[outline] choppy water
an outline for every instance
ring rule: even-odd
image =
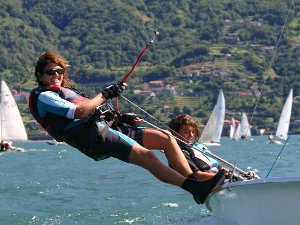
[[[135,166],[121,162],[113,158],[98,162],[93,161],[75,149],[66,145],[51,146],[44,142],[32,142],[22,143],[13,143],[19,147],[25,148],[25,152],[16,152],[0,153],[0,224],[6,225],[31,224],[29,225],[50,224],[82,224],[86,225],[107,224],[159,224],[166,225],[170,224],[183,225],[203,224],[214,225],[227,225],[229,224],[215,217],[202,205],[197,205],[188,193],[178,188],[159,182],[146,171]],[[251,168],[257,170],[260,177],[265,177],[275,160],[282,147],[278,145],[266,145],[267,137],[253,137],[254,141],[231,141],[226,138],[222,138],[222,146],[210,148],[211,151],[243,169]],[[269,177],[288,176],[300,176],[300,136],[292,136],[270,174]],[[158,151],[157,155],[165,161],[164,155]]]

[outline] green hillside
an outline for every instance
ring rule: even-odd
[[[52,51],[63,55],[70,63],[70,76],[74,83],[90,95],[100,92],[104,85],[118,81],[128,72],[141,51],[150,40],[155,29],[161,33],[145,54],[140,63],[128,81],[130,89],[126,94],[134,102],[143,107],[157,118],[167,122],[175,113],[190,113],[202,123],[206,122],[216,100],[219,89],[224,91],[226,101],[227,117],[236,112],[254,113],[254,109],[262,87],[264,88],[253,122],[254,126],[272,129],[279,116],[284,101],[290,89],[293,88],[295,97],[299,96],[300,78],[299,74],[300,50],[300,15],[300,0],[295,1],[293,6],[288,0],[238,0],[226,1],[216,0],[212,1],[206,0],[195,1],[115,0],[109,1],[99,0],[73,1],[69,0],[55,1],[12,0],[8,1],[0,0],[0,77],[6,80],[11,89],[21,89],[27,92],[35,86],[33,75],[34,65],[41,52]],[[143,89],[144,85],[154,80],[164,80],[167,85],[177,86],[177,96],[159,96],[154,100],[150,100],[148,96],[137,96],[132,92],[136,89]],[[26,103],[19,104],[26,123],[31,119]],[[300,109],[296,101],[292,116],[292,121],[299,119]],[[131,104],[124,104],[122,110],[135,110]]]

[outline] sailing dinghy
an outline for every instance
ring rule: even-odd
[[[250,126],[246,113],[243,112],[242,115],[240,125],[240,138],[245,140],[246,139],[251,139],[252,133],[251,135],[251,130]]]
[[[236,125],[234,117],[232,117],[230,127],[229,134],[229,138],[232,139],[234,138],[234,133],[236,129]]]
[[[220,142],[221,136],[223,129],[224,120],[225,116],[225,99],[222,90],[220,90],[217,102],[204,129],[200,138],[199,141],[206,145],[211,146],[220,146]]]
[[[252,140],[251,138],[252,134],[251,133],[251,129],[246,113],[243,112],[241,116],[241,121],[236,126],[236,128],[233,135],[233,139],[237,141],[238,140]]]
[[[288,137],[288,133],[291,115],[292,110],[293,96],[293,89],[291,89],[285,103],[283,108],[281,114],[278,124],[275,136],[281,139],[286,141]],[[269,135],[269,141],[266,143],[271,144],[281,144],[283,143],[279,140],[276,140],[275,137],[271,139]]]
[[[216,216],[225,220],[231,224],[246,225],[281,225],[285,224],[292,225],[299,225],[300,215],[298,206],[300,201],[300,197],[299,193],[300,187],[300,177],[287,178],[265,178],[246,181],[239,181],[231,183],[226,183],[217,190],[217,191],[210,194],[206,201],[206,207]]]
[[[0,130],[1,140],[3,140],[10,143],[11,146],[12,141],[27,141],[28,137],[21,117],[19,110],[11,92],[6,83],[3,79],[1,82],[1,100],[0,125]],[[24,149],[12,146],[9,150],[17,151],[21,151]]]

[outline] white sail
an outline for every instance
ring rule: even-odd
[[[1,109],[0,118],[1,116],[0,124],[1,122],[0,130],[1,140],[28,140],[27,134],[24,125],[19,111],[16,103],[13,97],[11,92],[8,87],[6,83],[2,79],[1,84]]]
[[[242,113],[242,115],[240,125],[240,137],[248,138],[251,137],[251,132],[250,125],[248,121],[248,119],[246,115],[246,113]]]
[[[222,90],[220,90],[217,102],[204,129],[200,138],[200,141],[206,143],[204,144],[210,145],[215,143],[219,143],[220,141],[223,128],[224,121],[225,115],[225,99]]]
[[[236,140],[240,139],[241,135],[240,134],[241,127],[240,124],[242,123],[238,123],[236,127],[235,131],[233,135],[233,139]]]
[[[234,138],[234,134],[236,127],[235,120],[232,116],[231,122],[229,134],[229,138],[232,139]]]
[[[279,120],[276,132],[276,137],[281,138],[279,139],[287,140],[289,127],[291,115],[293,98],[293,89],[291,89],[287,99],[285,103]]]

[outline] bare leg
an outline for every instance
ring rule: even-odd
[[[193,173],[186,159],[177,143],[176,139],[163,132],[162,131],[150,128],[148,128],[144,130],[143,139],[143,146],[148,149],[155,149],[164,150],[166,156],[170,164],[175,170],[181,174],[186,177],[191,174]]]
[[[129,156],[129,163],[135,164],[140,166],[146,169],[150,172],[157,178],[162,181],[166,183],[172,184],[180,187],[186,179],[186,178],[171,168],[162,163],[153,152],[143,147],[138,144],[135,144],[132,148],[131,152]]]
[[[138,144],[133,145],[133,146],[129,156],[129,163],[135,164],[142,167],[146,169],[150,172],[157,178],[163,182],[175,185],[189,192],[193,195],[194,199],[198,204],[203,203],[209,194],[214,188],[218,187],[223,180],[224,180],[225,176],[223,171],[219,172],[211,179],[207,181],[201,181],[195,180],[188,178],[186,178],[171,168],[167,166],[159,160],[153,152],[143,147]]]
[[[200,180],[203,181],[204,181],[211,179],[214,175],[215,177],[215,173],[208,172],[204,172],[199,170],[200,171],[195,172],[196,177]]]

